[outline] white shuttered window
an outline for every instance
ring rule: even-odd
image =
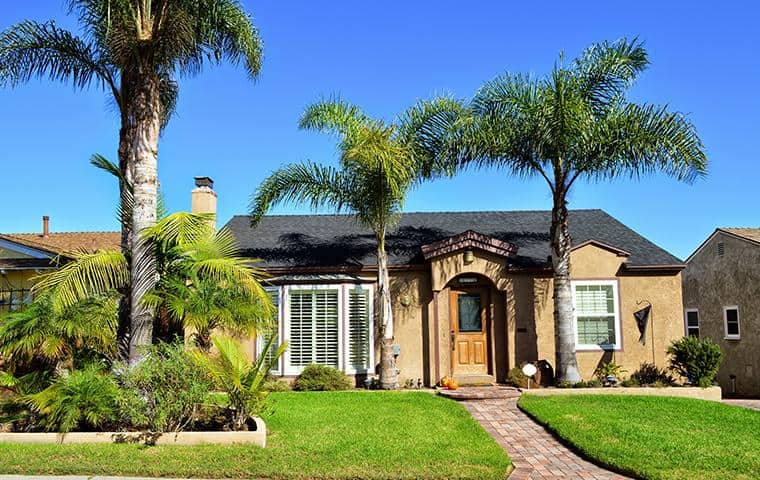
[[[302,367],[314,362],[339,368],[339,290],[313,290],[290,290],[290,302],[289,335],[290,365],[294,367]]]
[[[356,286],[348,290],[348,359],[347,370],[358,372],[365,372],[369,370],[371,358],[371,331],[370,300],[370,290]]]

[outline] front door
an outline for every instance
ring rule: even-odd
[[[451,325],[452,373],[461,375],[474,374],[488,374],[488,345],[487,334],[489,321],[488,292],[486,288],[469,288],[467,289],[452,289],[450,299]]]

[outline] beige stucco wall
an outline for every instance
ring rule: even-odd
[[[399,371],[399,381],[402,386],[407,378],[415,382],[421,378],[425,384],[430,384],[431,367],[435,364],[431,363],[432,355],[430,348],[433,344],[430,340],[434,335],[430,321],[432,317],[433,299],[430,283],[430,275],[424,271],[409,271],[391,273],[391,292],[393,301],[394,325],[394,332],[396,341],[401,347],[400,355],[397,359],[397,367]],[[379,344],[376,348],[375,359],[380,360]]]
[[[723,363],[718,375],[718,381],[726,395],[732,393],[730,375],[736,375],[736,393],[741,395],[756,396],[760,394],[760,246],[718,231],[690,260],[683,275],[684,309],[695,308],[699,309],[700,333],[701,338],[709,338],[720,345],[724,355]],[[741,340],[725,340],[723,307],[736,305],[739,310]],[[724,256],[717,255],[717,242],[724,242]]]
[[[621,348],[613,351],[577,351],[577,357],[581,374],[585,380],[591,378],[598,365],[612,360],[622,365],[629,375],[635,371],[642,362],[653,362],[660,368],[667,366],[666,348],[672,340],[683,337],[681,274],[635,275],[625,273],[621,268],[625,258],[607,250],[593,245],[588,245],[571,252],[571,275],[574,280],[588,279],[617,280],[618,286],[621,335]],[[556,365],[555,352],[555,334],[553,314],[553,292],[552,281],[547,278],[538,278],[533,281],[536,292],[535,311],[538,351],[538,359],[548,359],[552,365]],[[633,313],[646,305],[645,301],[652,303],[651,322],[645,345],[639,343],[639,333]]]

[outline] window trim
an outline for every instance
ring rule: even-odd
[[[696,328],[698,333],[696,338],[701,338],[701,323],[700,316],[698,308],[684,308],[684,332],[685,336],[689,336],[689,332],[688,315],[690,313],[697,313],[697,326]]]
[[[619,283],[617,279],[612,279],[608,280],[571,280],[573,312],[573,325],[575,337],[576,351],[618,351],[622,350],[622,333],[620,317]],[[578,316],[576,306],[576,286],[588,286],[593,285],[612,286],[613,290],[614,320],[616,342],[613,344],[580,344],[578,334]]]
[[[344,292],[342,305],[343,309],[340,322],[345,324],[343,329],[344,333],[341,338],[341,342],[344,346],[345,354],[340,357],[343,364],[342,370],[348,375],[367,374],[373,373],[375,361],[374,353],[374,341],[375,337],[374,332],[374,286],[369,284],[355,283],[346,283],[341,286]],[[364,369],[357,369],[350,366],[350,361],[349,357],[350,353],[349,343],[350,330],[349,319],[350,309],[350,290],[359,288],[368,292],[369,346],[369,351],[368,368]]]
[[[741,323],[739,309],[737,305],[729,305],[727,306],[723,306],[724,333],[724,340],[741,340]],[[728,324],[727,311],[729,310],[736,310],[737,324],[737,334],[728,334]]]

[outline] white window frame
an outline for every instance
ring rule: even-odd
[[[602,351],[621,350],[622,344],[622,332],[620,321],[619,286],[617,280],[572,280],[571,282],[573,309],[573,326],[575,335],[576,351],[593,350]],[[591,286],[593,285],[612,286],[613,290],[614,319],[615,335],[616,343],[612,344],[580,344],[578,334],[578,313],[576,307],[576,286]]]
[[[697,313],[697,329],[699,333],[697,338],[701,338],[701,321],[699,311],[699,309],[695,308],[686,308],[684,311],[684,332],[685,336],[689,336],[689,332],[688,315],[690,313]]]
[[[278,339],[276,344],[281,345],[283,342],[283,313],[282,288],[279,286],[267,286],[263,289],[267,292],[278,292],[277,317],[277,333]],[[270,372],[273,375],[281,376],[284,354],[277,361]],[[258,358],[264,347],[264,338],[260,335],[256,335],[256,357]]]
[[[374,371],[375,356],[374,307],[374,286],[367,283],[347,283],[317,284],[290,284],[282,286],[280,292],[280,340],[290,343],[289,333],[290,323],[290,306],[289,297],[291,291],[311,290],[337,290],[338,294],[338,368],[346,374],[351,375],[370,373]],[[358,287],[367,290],[369,295],[369,367],[365,369],[355,369],[350,367],[348,342],[350,333],[349,324],[349,291]],[[290,366],[290,351],[288,347],[281,358],[281,368],[276,374],[286,376],[300,375],[304,367]]]
[[[723,306],[724,332],[724,339],[729,340],[741,340],[741,323],[739,309],[737,305]],[[729,310],[736,310],[737,318],[737,334],[728,334],[728,326],[727,311]]]

